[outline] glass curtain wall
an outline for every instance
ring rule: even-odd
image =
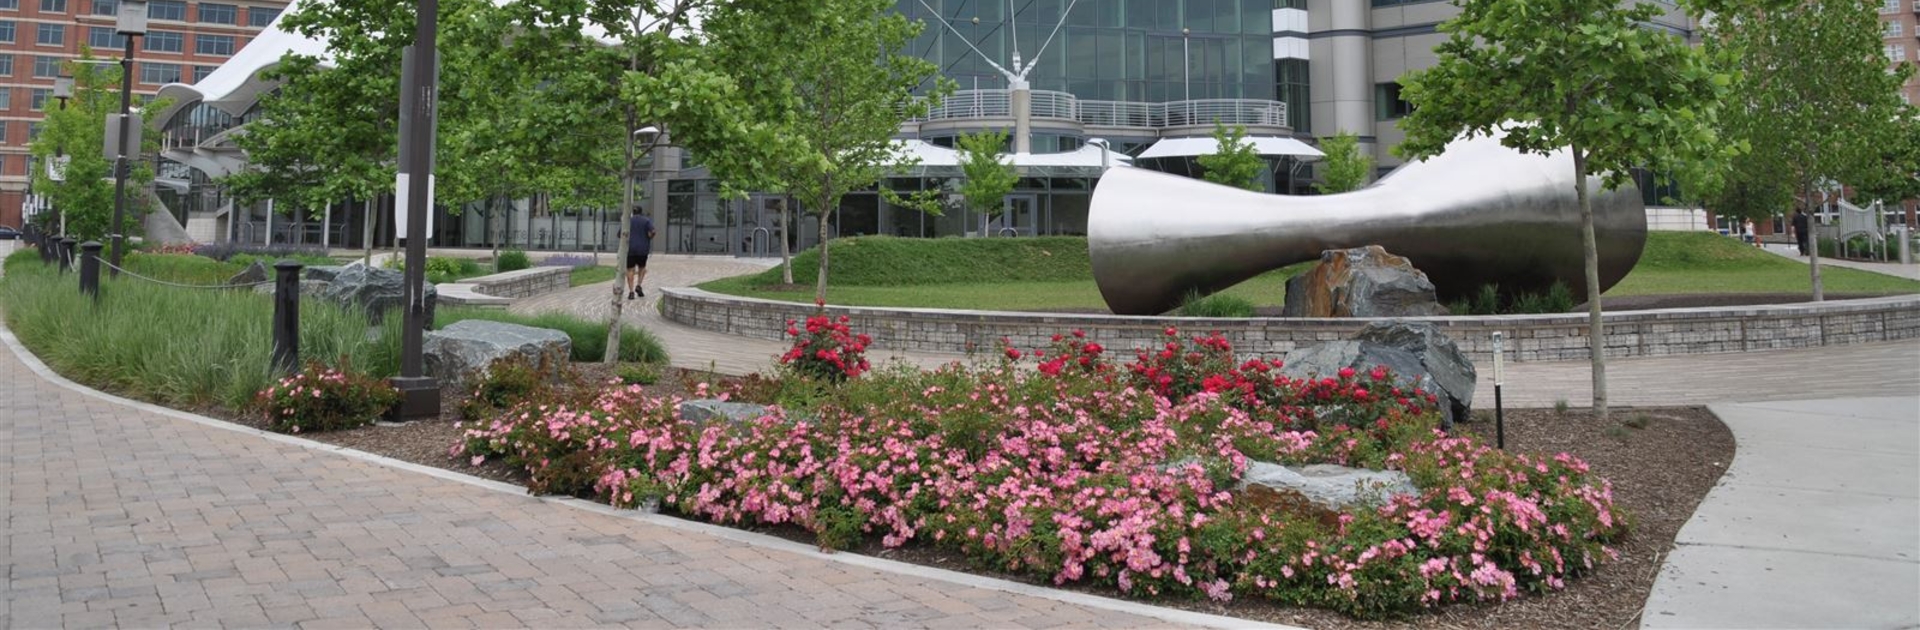
[[[1095,0],[1079,2],[1029,78],[1033,89],[1069,92],[1082,99],[1157,102],[1191,99],[1233,98],[1272,99],[1275,91],[1271,18],[1276,0]],[[896,9],[909,17],[926,21],[928,26],[908,47],[910,53],[933,61],[962,88],[1007,88],[1004,77],[966,45],[968,41],[1004,67],[1011,59],[1016,46],[1024,59],[1032,60],[1069,4],[1068,0],[1016,0],[1009,11],[1008,3],[995,0],[898,0]],[[936,15],[954,26],[958,34],[941,25]]]

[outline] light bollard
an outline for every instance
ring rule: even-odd
[[[1504,379],[1503,366],[1504,349],[1503,344],[1503,333],[1497,331],[1492,333],[1495,403],[1496,410],[1496,447],[1504,451],[1504,419],[1502,393],[1502,388]]]
[[[72,262],[73,252],[77,242],[73,238],[64,237],[58,240],[57,253],[60,273],[64,273],[70,270],[72,266]]]
[[[91,297],[97,304],[99,297],[100,255],[103,245],[96,241],[88,241],[80,245],[82,252],[80,267],[79,287],[81,292]]]
[[[297,372],[299,361],[299,309],[300,275],[304,265],[298,261],[287,259],[274,264],[276,272],[272,329],[273,339],[273,349],[272,360],[275,367],[289,374]]]

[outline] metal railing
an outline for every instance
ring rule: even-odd
[[[1286,126],[1288,119],[1287,103],[1256,99],[1206,99],[1153,103],[1125,101],[1081,100],[1066,92],[1032,90],[1031,116],[1036,119],[1072,120],[1085,125],[1110,127],[1160,128],[1212,124]],[[1012,117],[1011,91],[1004,89],[958,90],[915,121],[926,121]]]

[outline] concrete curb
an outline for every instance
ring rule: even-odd
[[[1089,608],[1141,616],[1176,624],[1214,628],[1268,628],[1282,630],[1301,630],[1293,626],[1269,624],[1251,620],[1180,610],[1075,592],[1057,590],[1022,583],[850,553],[823,553],[815,547],[772,536],[655,514],[623,510],[570,497],[532,497],[543,502],[617,518],[730,540],[758,547],[798,554],[803,556],[888,573],[1056,601]],[[58,374],[27,350],[9,328],[0,323],[0,339],[34,374],[47,381],[87,397],[215,429],[231,431],[305,449],[334,454],[375,465],[412,472],[506,494],[527,496],[523,487],[284,434],[270,432],[101,392],[74,382]]]

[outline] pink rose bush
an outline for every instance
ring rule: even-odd
[[[848,324],[849,318],[845,316],[833,318],[824,313],[824,303],[816,303],[823,309],[802,322],[788,319],[785,334],[793,339],[793,345],[780,358],[780,363],[794,374],[804,378],[835,382],[856,378],[871,368],[863,353],[872,340],[866,335],[853,333]]]
[[[1576,458],[1512,455],[1435,431],[1434,400],[1397,384],[1384,368],[1305,381],[1280,376],[1277,361],[1234,361],[1231,347],[1217,335],[1184,340],[1170,330],[1165,343],[1122,365],[1076,332],[1032,352],[1003,348],[1005,359],[986,366],[879,372],[788,403],[751,422],[694,424],[676,418],[675,404],[626,387],[570,404],[524,404],[499,419],[471,428],[455,453],[479,460],[497,456],[532,473],[539,486],[568,466],[573,491],[627,507],[654,500],[683,514],[715,522],[756,526],[790,524],[816,533],[822,547],[932,545],[960,551],[987,568],[1041,575],[1059,584],[1094,582],[1131,594],[1211,598],[1255,597],[1379,617],[1461,602],[1502,601],[1527,592],[1546,592],[1614,557],[1611,545],[1629,531],[1607,485]],[[1406,471],[1421,492],[1364,509],[1319,514],[1261,501],[1235,488],[1251,459],[1292,464],[1329,463]],[[1356,422],[1316,417],[1316,410],[1337,407]]]
[[[270,429],[282,432],[325,431],[358,427],[374,422],[401,399],[398,391],[384,380],[324,366],[318,363],[308,363],[302,371],[282,379],[257,394],[256,403],[267,418]]]

